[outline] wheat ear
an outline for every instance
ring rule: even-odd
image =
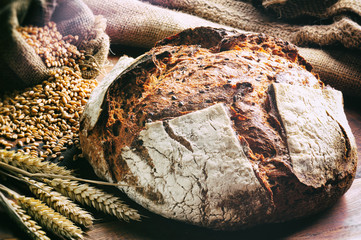
[[[14,201],[10,200],[9,201],[10,203],[16,212],[20,217],[24,223],[26,227],[28,227],[39,239],[44,240],[49,240],[51,239],[47,237],[45,232],[42,230],[41,226],[39,226],[37,222],[33,220],[32,219],[29,215],[27,215],[25,210],[23,209],[17,204]]]
[[[39,158],[30,156],[31,155],[20,153],[15,153],[14,151],[0,150],[0,167],[9,170],[7,171],[15,172],[22,175],[33,178],[59,178],[68,179],[102,185],[113,186],[125,186],[124,184],[114,183],[107,182],[80,178],[73,176],[73,172],[65,168],[49,162],[43,161]]]
[[[93,219],[92,215],[80,207],[68,198],[56,191],[51,187],[41,182],[36,181],[28,178],[23,179],[29,184],[29,188],[34,195],[49,206],[55,210],[68,218],[74,222],[88,228],[93,225]]]
[[[31,173],[41,173],[61,175],[66,176],[71,176],[73,172],[65,168],[57,165],[58,164],[51,163],[47,161],[43,161],[39,158],[27,154],[21,153],[16,153],[15,151],[11,151],[0,149],[0,161],[19,168],[27,171]]]
[[[71,221],[62,215],[58,213],[51,208],[46,205],[39,200],[32,198],[23,196],[19,196],[17,199],[22,207],[36,220],[43,226],[50,231],[51,231],[60,236],[63,236],[69,239],[83,239],[82,230],[74,225]]]
[[[33,220],[30,216],[26,214],[25,210],[23,209],[17,204],[12,200],[8,199],[4,196],[2,192],[0,192],[0,202],[3,206],[9,216],[15,221],[17,225],[27,233],[29,237],[35,240],[49,240],[51,239],[46,236],[46,234],[38,224],[37,222]]]
[[[41,201],[34,198],[28,197],[23,196],[0,184],[0,188],[8,193],[11,197],[15,199],[24,210],[31,216],[42,226],[46,229],[61,237],[67,238],[71,240],[76,239],[83,239],[82,230],[76,226],[68,219],[64,216],[49,207]]]
[[[51,186],[57,191],[67,196],[73,200],[82,203],[80,204],[91,206],[98,210],[109,214],[115,216],[119,219],[127,221],[131,220],[140,221],[141,217],[137,210],[131,208],[127,205],[122,202],[119,198],[114,196],[94,187],[90,186],[87,184],[81,184],[76,181],[67,180],[63,179],[56,179],[50,180],[44,179],[45,182]]]

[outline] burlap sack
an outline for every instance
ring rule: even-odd
[[[260,32],[275,36],[291,42],[300,46],[307,46],[311,45],[324,46],[340,43],[349,48],[356,48],[361,49],[361,26],[356,22],[351,19],[352,15],[361,11],[361,4],[350,5],[357,0],[342,0],[326,9],[322,4],[317,4],[322,0],[316,0],[309,4],[304,4],[311,1],[303,0],[288,0],[277,1],[288,5],[292,3],[296,13],[308,11],[312,13],[323,11],[324,14],[319,14],[318,21],[313,18],[314,24],[305,25],[305,23],[297,24],[288,23],[270,14],[267,14],[264,9],[257,8],[247,1],[229,0],[171,0],[167,1],[161,0],[146,0],[150,3],[171,8],[172,9],[181,10],[190,14],[199,16],[208,20],[230,26],[247,31]],[[346,11],[346,2],[352,10]],[[329,24],[322,25],[320,21],[321,19]],[[269,0],[264,2],[271,2]],[[269,7],[274,5],[267,5]],[[317,8],[318,5],[322,6]],[[312,15],[317,16],[317,14]]]
[[[357,0],[262,0],[262,6],[267,9],[273,11],[279,18],[290,19],[296,19],[305,16],[316,17],[317,19],[321,19],[325,20],[337,14],[343,14],[359,16],[361,15],[361,1]]]
[[[219,24],[208,21],[198,17],[159,7],[146,3],[135,0],[110,0],[106,1],[90,0],[83,0],[93,12],[98,15],[103,15],[107,20],[107,26],[106,31],[110,38],[112,43],[116,43],[130,46],[150,48],[154,46],[155,42],[169,36],[188,28],[199,26],[226,27]]]
[[[108,20],[107,32],[110,36],[112,43],[150,48],[156,41],[189,27],[194,27],[202,25],[213,26],[217,23],[221,25],[228,26],[247,31],[264,33],[287,40],[306,49],[300,48],[301,54],[314,66],[315,72],[319,73],[322,80],[349,95],[361,96],[361,64],[359,60],[361,56],[361,29],[358,23],[352,19],[356,16],[361,16],[360,2],[356,0],[331,0],[327,1],[321,0],[237,0],[146,0],[142,2],[135,0],[111,0],[101,3],[95,0],[83,0],[97,14],[103,14]],[[312,16],[312,23],[309,18],[300,18],[302,16]],[[290,20],[283,18],[298,18]]]
[[[75,44],[80,49],[86,50],[86,54],[93,56],[89,58],[89,64],[95,62],[100,65],[104,63],[108,54],[109,46],[109,39],[105,32],[105,19],[95,17],[91,10],[80,0],[4,0],[0,2],[0,67],[0,91],[9,90],[15,88],[20,88],[36,84],[49,77],[49,68],[46,67],[41,58],[37,55],[32,47],[28,45],[16,29],[17,27],[30,25],[37,26],[43,26],[50,21],[55,22],[60,33],[65,36],[70,34],[79,36],[79,40]],[[82,73],[84,78],[94,77],[99,72],[95,69],[88,71]]]

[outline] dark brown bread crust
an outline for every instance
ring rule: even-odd
[[[186,31],[161,41],[134,66],[111,85],[106,95],[102,113],[95,128],[86,136],[81,136],[82,146],[85,154],[95,169],[102,168],[99,159],[105,158],[114,181],[124,181],[131,185],[137,185],[137,179],[129,172],[126,163],[119,157],[122,148],[126,146],[134,146],[146,159],[147,155],[137,137],[147,122],[169,119],[211,106],[220,102],[226,104],[231,111],[231,118],[240,141],[249,147],[247,156],[252,162],[257,177],[268,193],[274,207],[266,221],[280,221],[306,215],[327,207],[346,191],[354,176],[354,171],[349,172],[343,177],[320,188],[315,189],[302,183],[293,173],[287,146],[285,132],[275,106],[268,96],[269,86],[274,82],[281,82],[320,89],[325,87],[311,71],[312,67],[298,54],[296,47],[284,41],[260,34],[240,34],[223,30],[207,28],[199,28]],[[163,200],[160,193],[139,188],[142,193],[160,204]],[[151,158],[148,163],[152,165]],[[99,173],[102,177],[105,173]]]

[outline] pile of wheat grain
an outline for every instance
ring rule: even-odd
[[[35,157],[39,157],[45,159],[63,159],[62,153],[68,148],[79,144],[78,131],[79,133],[79,118],[88,99],[92,91],[96,86],[98,82],[94,79],[83,79],[81,76],[80,66],[84,63],[85,56],[83,51],[78,51],[75,45],[70,44],[77,37],[69,36],[63,38],[56,28],[55,23],[50,23],[44,27],[22,27],[18,29],[29,45],[33,47],[49,68],[51,77],[47,80],[33,87],[6,93],[0,97],[0,146],[10,151],[10,149],[28,153]]]

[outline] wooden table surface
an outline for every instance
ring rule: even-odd
[[[157,239],[205,239],[209,240],[216,239],[340,239],[344,240],[349,239],[361,239],[361,164],[359,164],[358,170],[354,181],[351,187],[341,199],[332,207],[321,213],[308,217],[297,220],[284,223],[272,224],[265,225],[241,231],[231,232],[215,231],[188,225],[178,222],[166,219],[148,212],[144,209],[140,209],[141,213],[146,216],[142,222],[133,222],[129,223],[121,222],[111,217],[95,213],[96,222],[92,229],[87,230],[87,234],[86,239],[91,240],[123,240],[127,239],[134,240]],[[361,163],[361,99],[349,98],[345,97],[345,111],[358,146],[359,163]],[[3,212],[0,212],[0,240],[28,239],[22,235]],[[80,162],[79,164],[83,167],[88,164]],[[114,57],[109,60],[114,62]]]

